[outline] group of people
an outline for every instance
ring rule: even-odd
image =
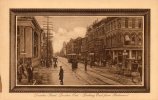
[[[31,63],[26,64],[20,63],[18,64],[17,73],[17,77],[19,82],[21,82],[23,78],[26,79],[27,78],[28,79],[28,83],[32,83],[33,81],[33,68]]]

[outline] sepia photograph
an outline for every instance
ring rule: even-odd
[[[105,9],[103,10],[95,9],[89,10],[77,9],[79,10],[71,9],[67,10],[61,9],[50,9],[44,10],[32,9],[11,9],[10,12],[11,16],[10,17],[10,65],[10,91],[13,92],[32,92],[37,91],[52,92],[74,92],[76,91],[81,92],[85,91],[90,92],[122,92],[124,91],[129,92],[133,91],[138,92],[149,92],[149,44],[149,24],[150,26],[149,19],[150,15],[148,15],[149,11],[148,9],[138,9],[132,10],[128,9],[120,10],[109,10]],[[122,14],[123,11],[126,14]]]

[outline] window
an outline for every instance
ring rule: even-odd
[[[133,18],[132,21],[132,28],[135,28],[135,18]]]
[[[33,47],[34,51],[34,57],[38,57],[38,35],[35,31],[34,36],[34,49]]]
[[[120,19],[117,19],[117,28],[121,28],[121,24]]]
[[[142,45],[142,33],[139,33],[137,37],[138,45]]]
[[[116,29],[116,22],[114,20],[114,29]]]
[[[127,33],[124,37],[124,43],[125,45],[129,45],[130,43],[130,39],[128,34]]]
[[[142,20],[138,20],[138,28],[141,28],[142,26]]]
[[[118,28],[121,28],[121,24],[122,23],[118,22]]]
[[[128,18],[126,18],[125,21],[125,28],[128,28]]]
[[[135,59],[136,59],[136,51],[134,49],[132,52],[132,58]]]
[[[136,33],[132,33],[131,38],[131,44],[135,44],[136,39],[135,34]]]

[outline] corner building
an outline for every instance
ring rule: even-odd
[[[106,49],[105,47],[105,53],[107,61],[108,61],[113,64],[122,64],[122,66],[130,70],[135,70],[137,67],[142,65],[142,59],[143,41],[143,18],[141,17],[110,17],[105,20],[105,40]]]
[[[17,58],[18,62],[23,62],[25,64],[29,62],[30,63],[31,61],[32,65],[32,66],[36,66],[40,64],[41,52],[41,44],[42,42],[41,33],[43,33],[43,32],[38,23],[34,17],[18,17],[17,20]]]

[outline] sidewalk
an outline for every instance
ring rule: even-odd
[[[33,85],[41,83],[42,79],[41,81],[41,77],[39,73],[39,71],[43,68],[41,66],[35,67],[34,66],[33,77],[33,82],[28,83],[28,78],[23,76],[22,74],[22,78],[21,82],[18,82],[17,80],[17,84],[20,85]],[[27,74],[26,70],[25,73],[26,74]]]
[[[51,73],[51,66],[50,68],[39,66],[34,72],[34,78],[36,82],[35,81],[35,85],[48,85],[49,84],[48,81],[49,83],[48,76],[49,78],[49,73]]]

